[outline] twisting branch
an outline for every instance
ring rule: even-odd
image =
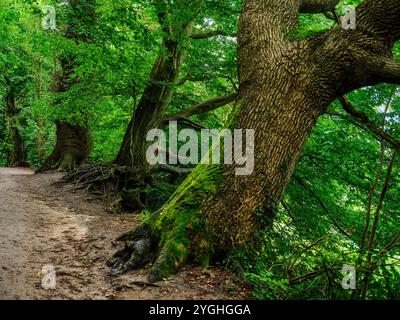
[[[227,33],[221,30],[216,30],[214,31],[207,32],[201,33],[196,33],[191,35],[190,38],[194,40],[207,39],[217,36],[238,37],[236,33],[230,34]]]
[[[387,173],[382,190],[379,196],[377,207],[375,213],[374,221],[373,226],[368,244],[368,248],[371,255],[376,235],[376,233],[378,226],[380,212],[382,208],[384,199],[388,190],[391,176],[396,159],[397,159],[398,151],[394,151],[394,152],[391,158],[387,169]]]
[[[202,123],[194,121],[190,119],[182,117],[179,117],[169,118],[168,117],[163,120],[163,125],[167,125],[169,121],[175,121],[182,125],[193,128],[193,129],[197,129],[199,130],[207,128],[202,124]]]
[[[384,163],[385,155],[386,151],[385,140],[382,136],[380,140],[381,150],[380,161],[379,166],[376,172],[375,180],[371,188],[369,193],[367,210],[366,217],[366,221],[361,240],[360,247],[360,253],[364,253],[365,247],[365,242],[367,234],[369,230],[371,214],[373,200],[376,188],[379,182]],[[383,132],[385,131],[387,112],[391,104],[395,89],[393,85],[391,91],[390,96],[386,104],[382,120],[381,129]]]
[[[366,270],[365,276],[362,282],[362,286],[359,294],[362,299],[365,299],[368,287],[370,277],[377,268],[378,264],[372,262],[373,253],[373,249],[377,232],[381,211],[385,197],[389,187],[390,179],[392,175],[394,165],[396,161],[399,151],[395,150],[392,155],[392,156],[388,165],[387,172],[381,192],[378,201],[377,206],[375,211],[373,224],[370,236],[368,243],[368,254],[366,264]]]
[[[381,128],[378,127],[373,121],[369,119],[367,115],[355,109],[347,99],[343,96],[338,98],[345,111],[349,114],[367,127],[371,131],[382,139],[386,141],[392,145],[396,150],[400,150],[400,141],[388,134]]]
[[[232,102],[236,99],[237,94],[236,93],[225,96],[213,98],[203,102],[184,110],[171,115],[167,116],[164,122],[172,121],[177,120],[195,115],[209,112],[226,105]]]
[[[400,238],[400,232],[399,232],[395,234],[392,239],[386,246],[381,249],[379,254],[382,256],[383,256],[388,252],[394,248],[399,247],[400,245],[400,244],[398,241]]]
[[[304,181],[299,177],[295,175],[295,180],[307,191],[316,199],[320,206],[325,212],[333,224],[338,230],[341,233],[349,239],[352,240],[352,238],[337,222],[331,215],[328,209],[324,203],[312,189],[308,187]]]

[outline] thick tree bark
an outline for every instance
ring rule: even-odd
[[[18,128],[18,121],[17,117],[19,112],[16,107],[15,97],[13,93],[9,93],[6,98],[6,115],[9,120],[10,124],[10,131],[9,133],[11,142],[13,147],[9,155],[9,165],[13,167],[23,167],[27,166],[27,161],[26,151],[24,147],[24,143]]]
[[[301,2],[294,0],[282,1],[270,0],[245,0],[240,20],[238,36],[238,68],[240,87],[235,113],[230,128],[255,129],[255,172],[248,176],[235,176],[234,166],[215,167],[200,165],[188,178],[164,207],[138,228],[120,238],[125,241],[125,247],[110,260],[110,265],[122,271],[143,265],[141,257],[153,249],[158,255],[149,275],[149,280],[155,281],[177,270],[189,258],[205,263],[211,260],[222,259],[234,249],[253,245],[257,234],[264,232],[272,223],[283,193],[289,182],[304,146],[318,118],[335,99],[352,90],[381,82],[400,83],[400,67],[391,57],[391,48],[400,35],[400,7],[397,0],[366,1],[357,8],[357,30],[345,30],[340,27],[313,38],[294,40],[287,36],[296,25]],[[304,5],[301,12],[307,12]],[[147,245],[138,247],[138,243]],[[308,1],[314,3],[323,1]]]

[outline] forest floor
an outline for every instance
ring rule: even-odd
[[[211,268],[206,271],[198,267],[188,267],[178,274],[153,286],[144,285],[146,270],[138,270],[119,277],[109,277],[105,261],[117,248],[112,241],[122,233],[132,228],[137,221],[137,217],[133,215],[117,215],[110,212],[104,203],[83,192],[75,191],[70,187],[61,190],[51,185],[62,176],[58,173],[36,174],[27,169],[0,168],[0,300],[5,299],[241,299],[250,297],[249,288],[244,288],[233,279],[229,272],[220,268]],[[44,265],[53,265],[56,271],[56,289],[44,290],[41,285],[43,276],[41,272]]]

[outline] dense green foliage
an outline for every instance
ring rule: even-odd
[[[39,168],[55,143],[55,121],[74,123],[88,122],[91,129],[92,147],[90,163],[113,161],[119,148],[128,123],[146,85],[164,35],[157,19],[157,1],[137,0],[96,1],[96,21],[74,21],[80,33],[90,33],[92,41],[86,42],[74,41],[63,36],[62,31],[66,22],[72,19],[62,4],[53,2],[57,9],[57,31],[44,31],[41,24],[44,1],[26,1],[0,0],[0,166],[8,166],[13,142],[10,137],[10,127],[16,126],[21,134],[30,167]],[[383,155],[380,138],[344,111],[339,103],[335,102],[319,122],[307,144],[295,175],[280,207],[277,220],[273,228],[260,235],[261,247],[245,252],[237,252],[230,261],[242,263],[245,274],[254,286],[254,297],[262,299],[287,298],[324,299],[351,298],[351,290],[347,291],[341,287],[343,265],[357,266],[360,271],[358,279],[361,284],[367,254],[358,252],[363,233],[370,192],[378,169],[382,163],[382,170],[373,198],[371,225],[394,149],[387,143]],[[174,84],[173,96],[167,113],[171,114],[213,97],[226,95],[237,91],[236,60],[236,41],[234,35],[241,2],[231,0],[203,1],[202,9],[195,22],[195,31],[201,33],[222,31],[220,35],[198,40],[183,39],[190,42],[189,50],[180,73],[178,82]],[[398,245],[385,251],[393,240],[398,244],[400,190],[399,165],[395,162],[389,181],[390,185],[380,210],[371,263],[376,264],[367,293],[369,299],[400,299],[400,254]],[[347,97],[355,108],[369,116],[379,128],[386,118],[385,132],[400,139],[400,90],[387,84],[358,90]],[[322,15],[301,15],[296,36],[305,37],[333,28],[337,23]],[[74,55],[76,63],[72,77],[79,80],[67,92],[57,93],[53,88],[60,71],[60,56]],[[232,109],[232,104],[205,114],[195,115],[192,119],[210,128],[220,128],[226,121]],[[150,190],[153,207],[158,207],[176,190],[182,178]],[[16,96],[18,115],[10,117],[6,112],[5,99],[11,90]],[[339,15],[362,1],[343,0],[338,8]],[[170,246],[185,250],[185,246],[178,240]],[[176,19],[184,19],[175,12]],[[183,223],[189,223],[182,214]]]

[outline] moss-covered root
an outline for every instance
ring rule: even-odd
[[[157,222],[144,222],[137,228],[133,231],[117,239],[124,242],[124,247],[108,260],[107,265],[112,268],[111,275],[115,276],[126,273],[131,270],[138,269],[148,264],[153,264],[148,275],[148,281],[152,283],[159,281],[178,271],[186,262],[190,256],[196,261],[203,265],[208,263],[208,259],[197,259],[198,256],[207,256],[207,252],[209,248],[207,241],[198,242],[196,237],[190,239],[190,235],[194,229],[191,220],[186,224],[181,220],[175,220],[172,225],[163,219],[160,216]],[[163,224],[167,228],[158,229],[162,220],[164,220]],[[157,234],[161,235],[158,238]]]
[[[155,282],[167,277],[178,270],[190,259],[197,263],[207,265],[211,254],[211,239],[205,227],[205,216],[201,206],[207,198],[216,194],[220,180],[220,169],[216,166],[198,166],[193,172],[176,191],[165,205],[157,212],[145,215],[142,223],[138,228],[118,239],[125,242],[125,248],[117,253],[108,261],[116,274],[139,268],[152,261],[154,262],[148,277],[149,282]]]
[[[117,276],[132,270],[138,269],[149,264],[153,264],[148,276],[148,282],[156,282],[161,280],[178,271],[184,264],[187,260],[189,253],[188,247],[189,241],[188,237],[182,238],[182,234],[178,236],[173,233],[169,233],[170,239],[165,242],[165,236],[160,239],[154,236],[154,223],[144,222],[136,229],[122,236],[116,240],[125,242],[124,248],[115,253],[106,263],[111,269],[110,275]]]
[[[188,239],[185,239],[186,245],[182,243],[176,238],[171,239],[166,243],[155,237],[154,229],[155,223],[152,224],[147,221],[142,223],[138,228],[116,239],[125,243],[124,248],[117,252],[107,261],[107,265],[111,268],[111,275],[115,276],[123,274],[129,271],[141,268],[148,264],[153,263],[152,267],[148,275],[148,282],[156,282],[161,280],[176,272],[186,261],[189,253],[187,247]]]
[[[148,225],[144,223],[138,226],[139,227],[117,239],[117,241],[122,241],[125,243],[125,247],[116,253],[107,261],[107,266],[111,267],[111,275],[117,275],[128,272],[127,271],[140,268],[149,263],[153,262],[155,256],[153,253],[154,241],[151,239]]]
[[[159,281],[166,278],[170,275],[176,273],[183,265],[186,261],[188,256],[187,252],[184,248],[181,252],[175,250],[169,246],[165,245],[160,251],[156,260],[148,274],[148,282],[153,283]]]

